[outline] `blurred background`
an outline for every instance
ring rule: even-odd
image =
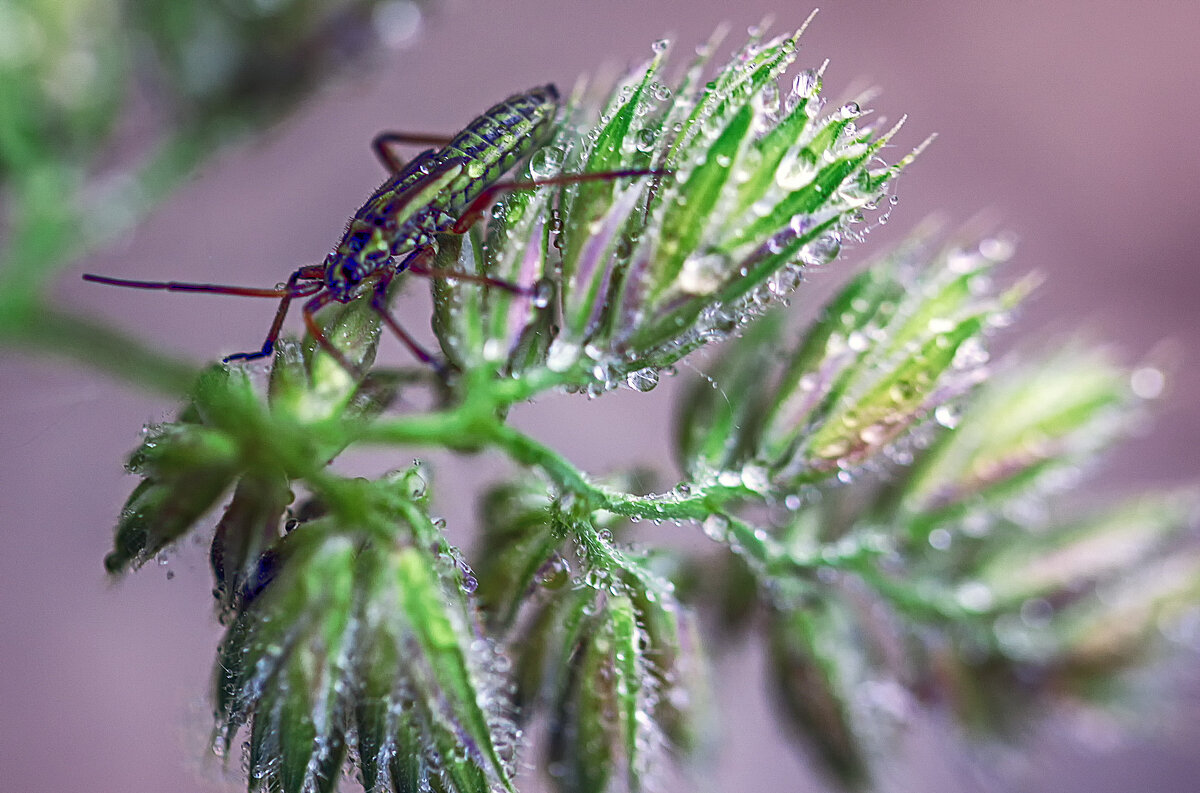
[[[1171,372],[1154,426],[1114,455],[1093,486],[1194,483],[1200,470],[1200,341],[1196,187],[1200,154],[1192,139],[1200,119],[1199,4],[1186,0],[1134,4],[1085,0],[1057,3],[842,0],[824,6],[802,41],[797,69],[830,60],[824,90],[832,103],[874,84],[883,90],[869,105],[890,119],[910,116],[896,146],[906,150],[934,131],[940,138],[898,182],[900,201],[887,226],[810,278],[793,305],[804,312],[878,248],[895,243],[931,212],[961,224],[982,212],[1020,239],[1013,274],[1035,268],[1047,277],[1004,345],[1037,348],[1076,335],[1108,344],[1124,363],[1153,362]],[[523,0],[502,3],[394,0],[352,25],[325,30],[335,52],[313,48],[304,63],[313,73],[270,83],[270,54],[284,30],[263,22],[244,43],[196,25],[169,30],[180,61],[118,95],[115,138],[92,167],[113,174],[162,143],[164,128],[183,123],[196,134],[161,161],[183,173],[221,140],[235,139],[145,216],[103,197],[124,189],[102,181],[90,196],[109,232],[64,222],[59,241],[94,248],[55,281],[53,299],[69,313],[107,320],[164,352],[198,362],[259,345],[273,308],[265,302],[101,288],[78,280],[84,270],[123,277],[272,285],[301,264],[318,262],[339,237],[345,220],[384,176],[367,145],[379,129],[453,133],[483,109],[512,93],[552,80],[567,89],[581,75],[648,59],[651,42],[666,35],[676,42],[677,66],[724,21],[731,25],[721,55],[744,42],[746,28],[774,16],[773,33],[794,30],[812,9],[793,0],[586,2]],[[182,547],[163,565],[111,585],[101,570],[114,518],[134,481],[120,466],[144,424],[165,420],[176,406],[40,352],[28,354],[0,349],[0,523],[5,543],[0,558],[0,788],[15,791],[233,791],[242,786],[234,760],[228,773],[205,751],[209,726],[205,693],[219,627],[213,620],[204,545]],[[1120,738],[1106,726],[1059,715],[1007,748],[959,748],[947,726],[920,717],[884,782],[893,790],[1193,791],[1200,774],[1200,689],[1194,677],[1141,731]],[[595,401],[558,397],[516,415],[517,423],[595,473],[636,462],[669,468],[670,397],[677,384],[669,381],[650,395],[619,392]],[[754,648],[729,648],[715,663],[727,750],[700,790],[822,790],[822,784],[775,728]],[[505,471],[497,459],[437,460],[436,503],[465,543],[475,518],[466,495]],[[257,54],[233,84],[262,83],[278,105],[249,90],[183,111],[161,106],[163,82],[218,79],[235,45]],[[121,88],[106,78],[107,59],[70,61],[70,48],[43,89],[69,97]],[[15,0],[0,0],[0,66],[48,46]],[[121,51],[107,54],[138,62],[148,35],[104,16]],[[428,298],[414,287],[397,311],[427,335]],[[267,20],[292,0],[217,3]],[[376,455],[354,455],[344,467],[372,473],[409,462]],[[318,90],[282,116],[289,90],[320,80]],[[278,115],[265,132],[244,135],[257,108]],[[675,542],[695,528],[662,528],[663,538]],[[223,113],[233,120],[209,130],[203,123]],[[345,57],[378,44],[363,61]],[[67,142],[87,137],[86,123]]]

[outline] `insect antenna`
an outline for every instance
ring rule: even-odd
[[[87,273],[81,277],[86,281],[121,287],[154,290],[209,293],[239,296],[271,298],[282,298],[291,296],[291,291],[286,288],[261,288],[214,284],[170,281],[147,281],[123,279]]]
[[[314,265],[300,268],[293,272],[284,286],[275,288],[261,288],[216,284],[169,281],[147,281],[115,278],[92,274],[83,274],[83,280],[107,285],[141,289],[216,294],[251,297],[280,299],[280,303],[262,347],[257,351],[236,353],[226,356],[222,361],[241,360],[252,360],[268,356],[273,352],[291,301],[296,298],[314,295],[323,288],[324,265]],[[322,333],[318,340],[327,349],[333,349]],[[303,280],[311,283],[299,283]]]

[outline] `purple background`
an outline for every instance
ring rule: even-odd
[[[1026,310],[1021,332],[1035,348],[1080,327],[1131,363],[1150,357],[1175,368],[1156,428],[1124,449],[1108,479],[1171,484],[1196,481],[1200,412],[1187,394],[1200,392],[1195,306],[1200,300],[1193,240],[1200,223],[1196,208],[1200,6],[1192,0],[1144,2],[858,2],[829,4],[801,42],[800,69],[831,58],[825,89],[833,102],[850,86],[880,85],[885,91],[872,105],[887,117],[911,116],[897,144],[907,149],[933,130],[942,136],[899,182],[900,204],[871,245],[893,242],[930,212],[943,210],[954,223],[986,210],[1022,238],[1013,272],[1038,269],[1049,278]],[[204,754],[208,707],[204,698],[218,628],[212,618],[203,548],[180,548],[166,570],[149,568],[112,587],[100,568],[115,514],[134,482],[120,467],[142,424],[166,419],[174,407],[81,369],[4,351],[0,387],[0,521],[5,535],[0,564],[0,789],[15,791],[228,791],[242,785]],[[445,2],[413,46],[393,53],[381,68],[327,90],[256,143],[224,154],[117,245],[62,277],[62,302],[196,361],[258,344],[272,309],[255,301],[103,289],[78,282],[84,269],[119,276],[272,285],[299,264],[317,262],[336,240],[346,217],[382,176],[365,143],[381,127],[452,132],[483,108],[512,92],[552,80],[564,87],[605,62],[621,67],[649,57],[651,41],[669,33],[685,54],[724,19],[733,23],[724,54],[768,11],[784,32],[808,15],[808,4],[535,0],[469,3]],[[1193,791],[1199,774],[1200,706],[1193,690],[1153,720],[1158,733],[1128,740],[1104,754],[1058,722],[1025,739],[1026,752],[962,752],[946,738],[946,728],[924,717],[886,777],[895,790]],[[593,472],[632,462],[665,463],[671,382],[649,396],[622,392],[593,402],[556,397],[516,420]],[[732,651],[717,663],[728,750],[704,789],[819,790],[801,759],[783,745],[759,681],[756,651]],[[465,538],[474,517],[462,494],[505,471],[498,459],[484,458],[438,461],[439,508]],[[370,473],[406,463],[408,455],[359,454],[345,468]],[[810,280],[825,289],[862,256],[854,251]],[[424,329],[428,301],[415,289],[402,310]],[[696,530],[662,528],[672,542]],[[993,778],[984,767],[1018,774]]]

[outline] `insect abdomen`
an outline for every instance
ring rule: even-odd
[[[452,213],[461,211],[522,158],[544,142],[550,133],[557,113],[559,97],[554,84],[548,84],[508,98],[487,110],[456,135],[437,156],[442,162],[460,157],[467,161],[463,174],[451,195],[446,208]]]

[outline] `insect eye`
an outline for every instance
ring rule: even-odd
[[[348,241],[348,248],[354,253],[359,253],[363,248],[365,243],[369,237],[369,232],[360,232],[351,236]]]

